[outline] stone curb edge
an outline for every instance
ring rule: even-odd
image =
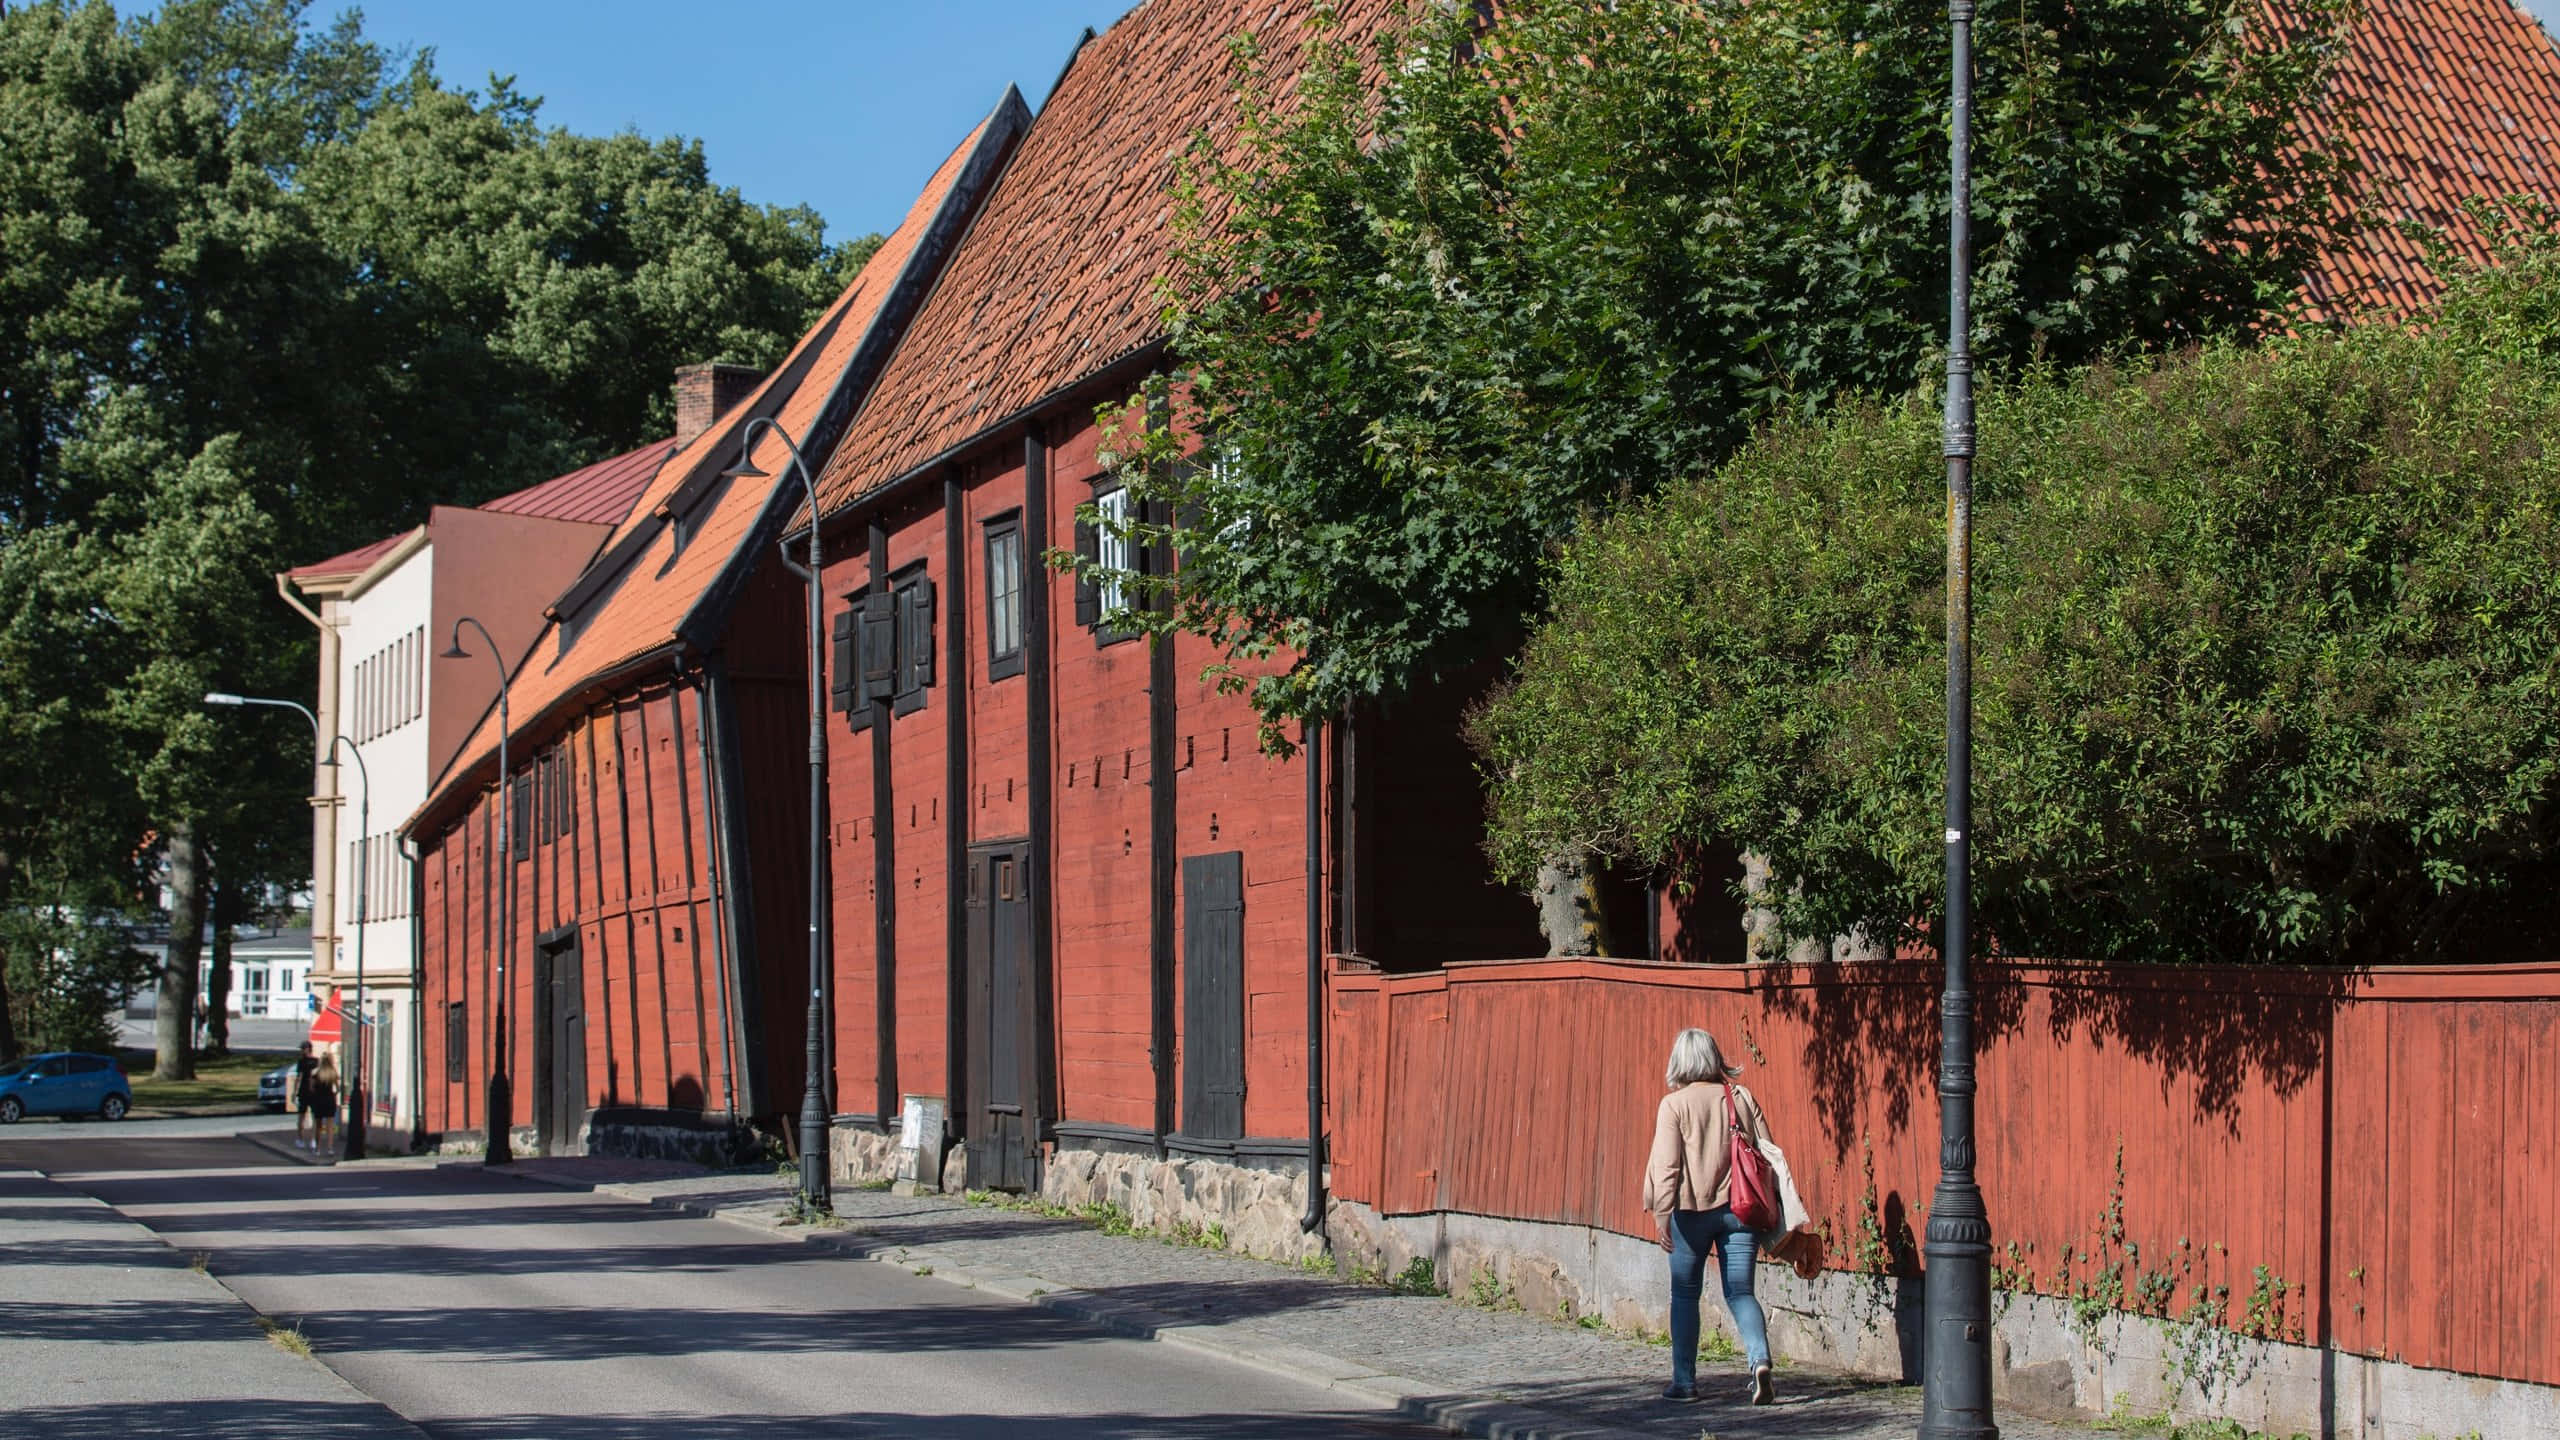
[[[1175,1346],[1380,1404],[1405,1417],[1479,1440],[1657,1440],[1639,1432],[1581,1421],[1496,1398],[1461,1394],[1352,1360],[1301,1347],[1243,1344],[1175,1316],[1068,1287],[1048,1288],[1019,1273],[965,1265],[926,1248],[873,1243],[848,1231],[786,1227],[705,1200],[647,1194],[610,1182],[599,1183],[517,1172],[510,1177],[534,1184],[606,1195],[655,1208],[733,1224],[780,1239],[788,1239],[1042,1308],[1124,1337]]]

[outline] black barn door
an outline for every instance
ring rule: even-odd
[[[1181,1132],[1191,1138],[1233,1140],[1244,1135],[1244,1010],[1241,852],[1185,857],[1182,868],[1184,1001],[1182,1044],[1183,1083]]]
[[[535,1118],[539,1151],[544,1155],[584,1154],[584,1121],[587,1107],[583,967],[574,931],[557,941],[539,944],[535,953],[535,1029],[538,1040],[534,1078]]]
[[[966,1128],[970,1187],[1022,1191],[1032,1185],[1039,1102],[1033,1059],[1037,1052],[1031,1028],[1036,1012],[1032,993],[1030,876],[1027,843],[1008,842],[974,847],[969,854],[967,908],[969,1030]]]

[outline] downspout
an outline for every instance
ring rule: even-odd
[[[698,669],[694,674],[695,721],[705,884],[711,912],[715,970],[718,976],[722,1041],[723,1105],[733,1127],[740,1121],[736,1106],[734,1024],[726,932],[721,895],[721,873],[713,813],[708,707],[704,697],[705,678]],[[680,656],[674,661],[680,686],[686,673]]]
[[[1323,1224],[1325,1209],[1323,1126],[1324,1079],[1323,1016],[1325,990],[1321,879],[1324,856],[1322,816],[1322,722],[1308,721],[1302,727],[1303,762],[1305,767],[1305,865],[1306,891],[1308,1132],[1306,1157],[1307,1207],[1299,1222],[1302,1232],[1313,1233]]]
[[[424,935],[422,854],[413,837],[404,833],[396,836],[396,852],[407,862],[409,871],[409,927],[412,958],[410,1011],[411,1093],[410,1151],[413,1155],[423,1151],[425,1138],[423,1040],[424,1023],[423,954]]]

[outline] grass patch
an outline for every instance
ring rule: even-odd
[[[2108,1417],[2095,1423],[2093,1428],[2104,1432],[2152,1437],[2156,1440],[2280,1440],[2275,1436],[2252,1430],[2239,1422],[2225,1419],[2176,1422],[2165,1414],[2144,1415],[2133,1412],[2127,1397],[2119,1396]],[[2309,1440],[2298,1433],[2282,1440]]]
[[[260,1075],[295,1058],[289,1053],[242,1051],[197,1057],[195,1079],[183,1081],[162,1081],[151,1078],[155,1054],[146,1050],[119,1050],[117,1058],[130,1080],[134,1113],[147,1115],[206,1116],[251,1113],[257,1110],[257,1086]]]
[[[306,1358],[311,1358],[314,1348],[297,1323],[286,1325],[264,1315],[258,1315],[257,1322],[271,1344],[284,1351]]]

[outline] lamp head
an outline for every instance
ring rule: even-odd
[[[241,695],[225,692],[208,692],[203,696],[202,703],[209,706],[238,707],[247,703]]]
[[[470,654],[459,645],[458,636],[439,652],[438,658],[445,659],[468,659]]]
[[[749,479],[766,478],[771,474],[754,464],[751,446],[742,445],[738,459],[734,464],[722,472],[723,478],[736,479]]]

